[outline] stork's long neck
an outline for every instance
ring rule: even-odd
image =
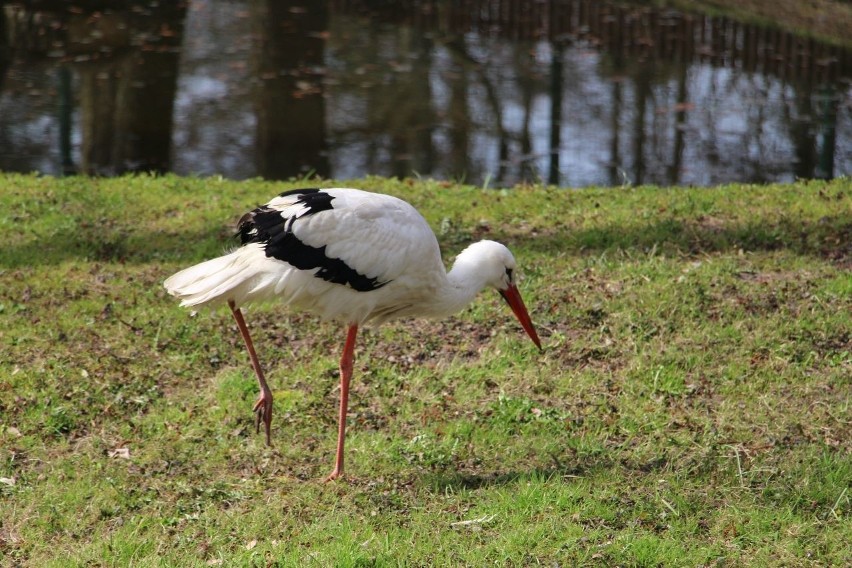
[[[459,312],[469,305],[480,291],[486,286],[486,279],[476,262],[470,262],[469,258],[459,256],[450,271],[446,273],[446,278],[440,287],[434,299],[433,309],[435,317],[445,317]]]

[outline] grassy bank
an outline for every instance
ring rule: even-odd
[[[806,2],[799,0],[777,0],[770,2],[763,0],[657,0],[658,4],[671,6],[690,11],[699,11],[705,13],[725,15],[741,21],[776,27],[797,34],[812,37],[838,46],[852,47],[852,40],[849,33],[849,22],[852,22],[852,4],[846,1],[830,0],[810,0]]]
[[[272,449],[253,430],[251,408],[257,389],[230,314],[183,311],[160,287],[164,276],[225,249],[241,212],[294,185],[178,178],[56,179],[0,176],[0,220],[4,234],[0,264],[0,564],[13,566],[514,565],[700,566],[847,565],[852,561],[852,414],[849,407],[852,370],[852,181],[693,189],[483,190],[440,183],[365,179],[350,184],[405,197],[419,208],[436,230],[447,257],[484,235],[510,244],[525,272],[522,289],[547,349],[539,355],[495,293],[485,295],[458,317],[442,322],[403,322],[366,332],[358,350],[349,419],[347,480],[326,485],[319,481],[332,468],[336,417],[336,363],[343,336],[341,328],[271,306],[250,309],[247,318],[276,397]]]

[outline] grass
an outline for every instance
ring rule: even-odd
[[[371,178],[346,183],[401,196],[416,204],[435,228],[447,257],[484,235],[510,244],[525,271],[522,291],[547,348],[538,354],[496,294],[485,294],[467,311],[445,322],[400,322],[364,333],[358,349],[349,420],[347,479],[323,485],[333,460],[337,396],[336,363],[343,329],[272,305],[251,309],[247,317],[276,396],[272,449],[254,432],[250,410],[257,391],[236,328],[226,311],[189,313],[164,293],[161,284],[166,275],[227,248],[238,215],[294,184],[146,176],[103,179],[2,175],[0,197],[4,243],[0,254],[0,566],[367,566],[426,565],[593,566],[838,566],[852,563],[852,380],[852,181],[696,189],[639,188],[568,190],[532,187],[488,191],[438,182]]]
[[[852,47],[848,31],[848,22],[852,20],[852,7],[848,2],[841,0],[811,0],[804,2],[797,0],[776,0],[770,3],[763,0],[657,0],[657,4],[668,5],[690,11],[696,11],[730,17],[742,21],[770,26],[846,48]]]

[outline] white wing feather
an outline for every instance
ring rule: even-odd
[[[440,251],[434,234],[418,211],[406,202],[391,196],[369,193],[358,190],[334,188],[322,191],[334,196],[333,209],[299,219],[294,222],[292,229],[294,235],[306,244],[315,247],[326,246],[326,256],[333,258],[338,258],[362,275],[384,282],[391,281],[412,270],[434,269],[436,259],[441,269]]]

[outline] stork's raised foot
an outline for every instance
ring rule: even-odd
[[[256,433],[259,433],[261,421],[264,426],[267,446],[271,446],[271,436],[270,432],[272,416],[273,400],[272,394],[270,390],[264,388],[253,408],[256,415]]]

